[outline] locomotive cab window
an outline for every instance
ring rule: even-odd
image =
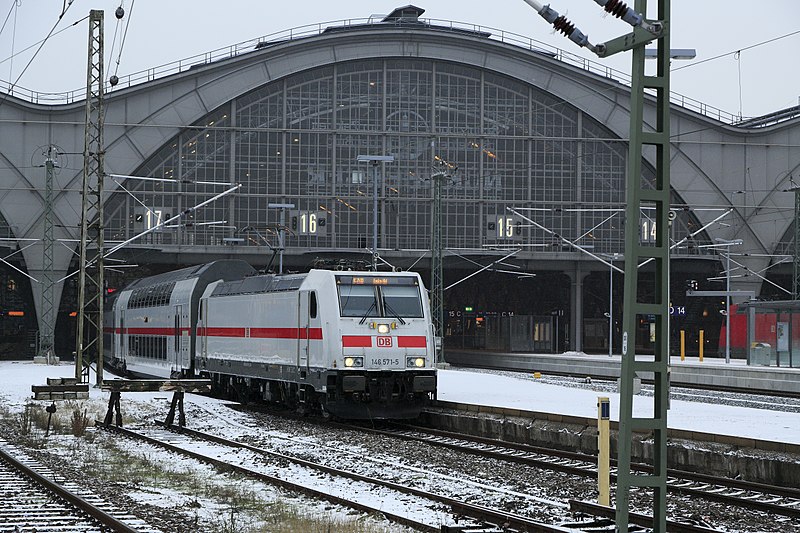
[[[341,316],[369,318],[380,317],[414,318],[423,318],[423,310],[419,288],[416,278],[410,277],[381,277],[337,276],[337,283],[339,291]]]
[[[384,286],[380,288],[386,316],[397,316],[407,318],[422,318],[423,314],[419,291],[416,286]]]
[[[316,292],[311,292],[309,296],[309,314],[310,318],[317,318],[317,303]]]
[[[340,285],[339,289],[341,317],[376,317],[380,316],[374,287],[361,285]]]

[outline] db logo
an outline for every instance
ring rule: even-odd
[[[380,336],[378,337],[377,338],[377,346],[380,347],[392,347],[392,337],[386,336]]]

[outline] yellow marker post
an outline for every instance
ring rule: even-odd
[[[699,361],[703,363],[704,347],[704,330],[699,330]]]
[[[609,431],[610,405],[608,397],[598,397],[598,505],[610,506],[610,429]]]
[[[680,330],[680,360],[683,361],[685,360],[685,330]]]

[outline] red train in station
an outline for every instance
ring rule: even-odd
[[[748,327],[746,310],[735,304],[730,306],[730,353],[733,358],[747,358],[748,341],[752,344],[751,351],[751,358],[755,357],[754,364],[770,364],[769,360],[759,361],[757,357],[768,357],[775,358],[779,351],[783,353],[789,352],[792,337],[797,338],[800,333],[800,314],[793,313],[759,312],[754,315],[755,319],[752,339],[748,340]],[[723,320],[720,332],[719,347],[719,353],[724,355],[726,346],[726,322]]]

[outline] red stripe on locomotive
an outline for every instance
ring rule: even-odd
[[[372,347],[372,338],[369,336],[347,335],[342,335],[342,347]]]
[[[397,346],[400,348],[424,348],[427,346],[426,337],[424,336],[397,336]]]
[[[322,340],[322,328],[250,328],[250,338],[269,338],[292,339],[299,339]]]

